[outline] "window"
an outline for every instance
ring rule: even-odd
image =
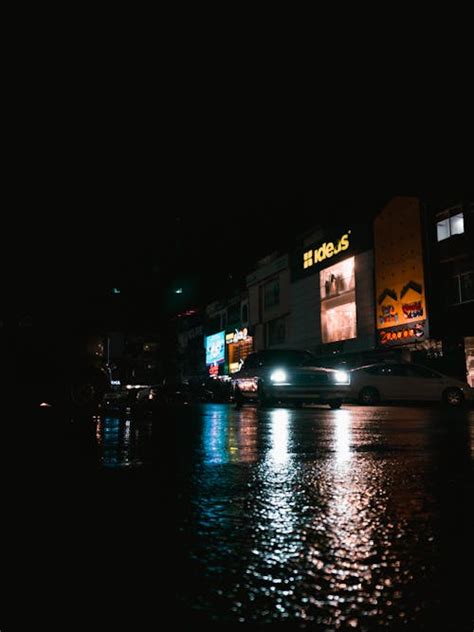
[[[468,272],[457,275],[448,280],[447,300],[448,304],[458,304],[468,302],[474,300],[474,271],[468,271]]]
[[[246,323],[248,320],[248,304],[243,304],[242,307],[242,312],[241,317],[242,323]]]
[[[474,300],[474,270],[460,275],[460,288],[461,302],[465,302]]]
[[[438,242],[448,238],[450,236],[449,227],[449,219],[447,219],[437,222],[437,240]]]
[[[355,284],[355,259],[352,257],[341,262],[322,270],[320,274],[321,315],[322,343],[329,343],[356,338],[357,334]]]
[[[279,344],[283,344],[285,341],[285,318],[283,317],[271,321],[267,323],[268,339],[268,345],[271,346]]]
[[[437,241],[440,242],[454,235],[464,233],[464,216],[459,207],[448,212],[448,216],[442,219],[437,222]]]
[[[279,305],[280,301],[280,288],[279,279],[278,277],[265,284],[264,289],[264,310],[268,310],[268,309]]]
[[[387,365],[378,365],[366,368],[364,371],[372,375],[375,375],[389,377],[405,377],[407,373],[405,366],[393,364]]]
[[[419,366],[410,366],[406,368],[408,373],[408,377],[423,378],[436,379],[441,377],[436,373],[427,368]]]

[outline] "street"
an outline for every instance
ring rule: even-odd
[[[332,630],[445,630],[473,632],[471,585],[474,428],[474,410],[450,411],[440,407],[369,407],[347,406],[334,411],[324,407],[258,409],[252,405],[239,410],[227,404],[205,404],[191,407],[176,407],[170,419],[176,424],[178,469],[178,629],[189,630],[191,625],[203,624],[205,629],[226,629],[235,624],[243,629],[285,629]]]

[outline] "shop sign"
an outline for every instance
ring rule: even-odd
[[[245,328],[241,330],[236,329],[234,333],[230,333],[226,335],[226,344],[235,344],[239,342],[239,341],[243,341],[247,340],[248,336],[248,330],[249,329]]]
[[[417,342],[425,340],[426,336],[426,321],[423,321],[412,324],[412,325],[392,327],[379,330],[379,343],[384,346],[388,346],[396,344]]]
[[[212,377],[217,377],[217,376],[219,373],[219,366],[216,364],[214,364],[209,366],[209,375]]]
[[[379,344],[405,344],[428,338],[428,319],[424,283],[424,268],[419,201],[415,198],[403,197],[396,197],[388,203],[374,221],[376,297],[377,308],[376,322]]]
[[[303,268],[306,269],[318,263],[320,263],[348,249],[350,245],[350,238],[349,238],[351,231],[349,230],[346,234],[342,235],[340,239],[336,242],[325,242],[317,248],[306,251],[303,255]]]
[[[210,336],[205,337],[206,360],[206,364],[209,365],[216,363],[223,363],[225,360],[225,333],[226,332],[222,331],[218,333]]]

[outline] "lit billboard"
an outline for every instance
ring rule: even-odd
[[[377,216],[374,226],[375,250],[376,294],[378,341],[381,346],[388,346],[418,342],[428,338],[428,325],[424,281],[424,269],[419,201],[415,198],[395,197]]]
[[[225,330],[218,333],[210,336],[205,337],[206,359],[206,364],[209,365],[216,363],[223,363],[225,360]]]
[[[329,343],[356,338],[357,334],[356,300],[355,291],[355,258],[351,257],[320,271],[321,324],[322,342]]]

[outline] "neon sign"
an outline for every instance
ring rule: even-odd
[[[379,331],[379,341],[381,345],[388,345],[404,341],[408,342],[411,338],[412,342],[424,339],[426,334],[425,327],[426,323],[423,321],[412,325],[387,328]]]
[[[325,242],[318,248],[309,250],[303,254],[303,268],[305,269],[332,257],[348,249],[350,245],[349,236],[352,231],[349,231],[343,235],[336,244],[333,242]]]
[[[216,363],[223,363],[225,360],[225,332],[223,331],[216,334],[209,336],[205,337],[206,359],[206,364],[209,365]]]
[[[244,341],[247,340],[248,336],[248,330],[249,329],[245,328],[241,330],[236,329],[234,333],[227,334],[226,337],[226,344],[234,344],[240,341]]]

